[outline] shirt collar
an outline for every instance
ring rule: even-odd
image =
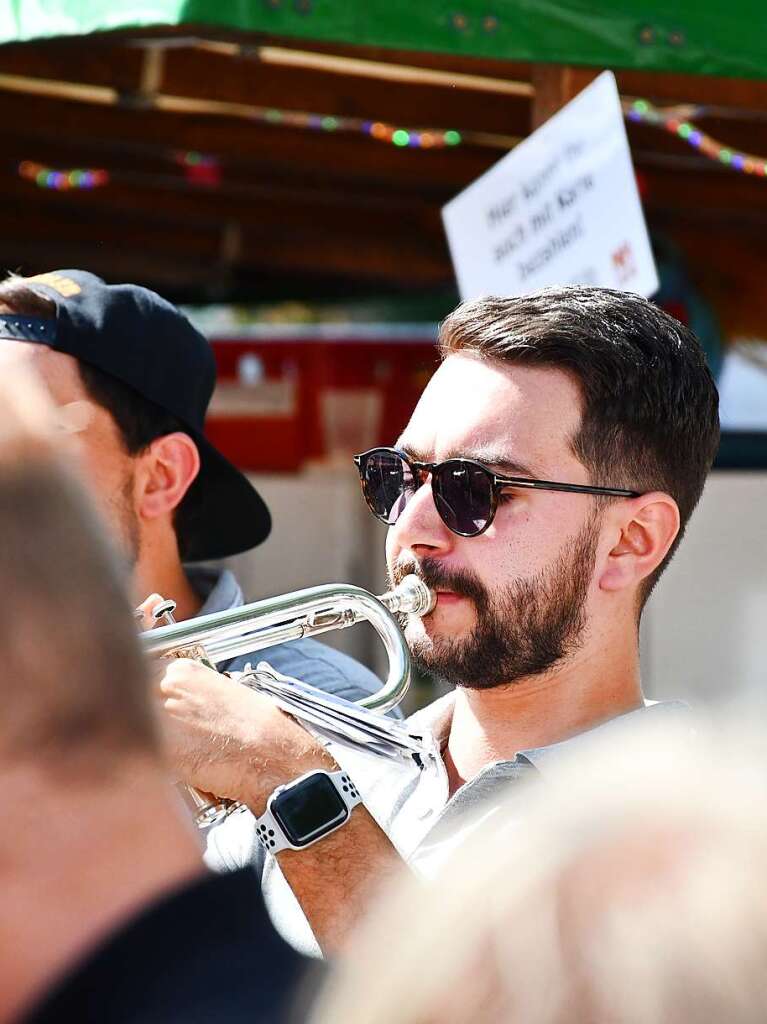
[[[580,746],[590,742],[594,738],[623,729],[629,729],[638,724],[638,715],[644,721],[651,713],[654,721],[672,714],[689,714],[689,705],[679,700],[665,701],[645,701],[644,705],[602,723],[584,732],[555,743],[541,747],[518,751],[515,760],[529,763],[544,775],[562,755],[576,752]],[[455,699],[455,692],[450,692],[410,717],[409,724],[417,730],[429,729],[442,751],[449,737]],[[488,764],[485,770],[493,768]],[[499,764],[512,762],[495,762]]]
[[[415,713],[408,720],[408,724],[416,731],[428,730],[433,736],[441,751],[446,744],[449,736],[453,713],[455,698],[455,692],[451,691]]]
[[[205,615],[219,612],[242,606],[244,599],[242,591],[233,573],[228,570],[214,569],[196,566],[186,566],[185,571],[192,586],[203,602],[198,615]]]

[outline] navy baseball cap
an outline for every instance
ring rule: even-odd
[[[87,363],[125,384],[179,420],[199,448],[201,470],[184,500],[194,501],[195,537],[182,538],[185,558],[192,561],[221,558],[243,552],[262,542],[270,533],[271,517],[265,503],[244,475],[208,442],[203,433],[205,414],[215,386],[216,368],[211,346],[182,313],[156,293],[132,284],[109,285],[93,274],[79,270],[61,270],[20,280],[52,300],[57,310],[53,318],[0,314],[0,337],[40,343]]]

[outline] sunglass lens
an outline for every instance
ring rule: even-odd
[[[492,478],[489,473],[477,466],[458,460],[450,460],[440,465],[433,479],[433,490],[436,507],[441,517],[450,530],[464,536],[475,536],[484,530],[491,516],[493,499],[492,488]]]
[[[382,449],[369,453],[364,464],[362,479],[365,497],[373,514],[389,525],[396,523],[414,489],[412,473],[407,463],[394,452]]]

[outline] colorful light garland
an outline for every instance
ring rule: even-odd
[[[398,148],[436,149],[457,147],[465,141],[461,133],[453,129],[416,129],[399,127],[385,122],[272,108],[253,107],[250,114],[254,120],[271,125],[280,125],[330,133],[341,132],[361,133],[376,141],[393,145]],[[61,191],[93,189],[108,184],[110,179],[109,172],[103,169],[57,169],[29,160],[24,160],[18,166],[19,176],[41,188]],[[222,164],[218,157],[194,151],[172,152],[172,159],[183,168],[187,181],[196,186],[217,187],[221,183]]]
[[[410,129],[399,128],[380,122],[364,122],[362,130],[372,138],[378,141],[389,142],[398,147],[402,148],[406,147],[426,149],[431,148],[447,148],[460,145],[463,141],[461,134],[456,130],[450,129],[442,131],[430,130],[424,130],[418,131]]]
[[[270,108],[253,107],[250,112],[251,119],[270,125],[280,125],[330,133],[345,132],[362,133],[377,141],[393,145],[400,148],[418,148],[423,149],[456,147],[464,141],[461,133],[453,129],[417,129],[400,127],[386,122],[367,120],[358,118]]]
[[[361,133],[374,140],[403,149],[452,148],[466,143],[488,147],[510,149],[520,140],[515,138],[470,131],[463,134],[453,129],[418,129],[399,127],[387,122],[274,108],[252,107],[252,119],[268,125],[291,127],[330,133],[347,132]],[[767,158],[728,146],[703,131],[692,119],[697,114],[705,114],[705,108],[688,104],[661,108],[642,98],[624,96],[622,103],[624,116],[629,120],[665,130],[708,158],[741,173],[767,178]],[[110,173],[104,169],[57,169],[25,159],[18,166],[18,175],[41,188],[61,191],[94,189],[110,183]],[[219,157],[194,151],[169,151],[168,156],[183,169],[187,182],[199,186],[217,187],[221,183],[223,164]]]
[[[706,133],[688,118],[699,108],[687,106],[678,106],[667,108],[658,108],[646,100],[638,98],[622,100],[624,114],[628,120],[661,128],[674,135],[710,159],[725,165],[738,172],[763,177],[767,176],[767,157],[755,155],[724,144]]]
[[[54,169],[32,161],[24,160],[18,166],[18,173],[24,179],[35,183],[38,187],[51,190],[65,191],[70,190],[86,190],[96,188],[108,184],[109,180],[109,173],[103,169],[68,169],[64,170]]]

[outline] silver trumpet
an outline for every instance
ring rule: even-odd
[[[372,625],[383,643],[389,660],[386,680],[378,691],[354,704],[305,684],[292,682],[260,665],[257,671],[248,671],[237,680],[271,695],[284,710],[321,730],[329,724],[329,734],[392,757],[392,750],[403,750],[419,763],[419,739],[407,735],[401,724],[369,712],[385,712],[400,703],[410,683],[410,654],[395,614],[426,615],[435,607],[435,595],[416,575],[409,575],[394,589],[378,597],[358,587],[345,584],[327,584],[255,602],[233,609],[177,623],[172,619],[173,601],[166,601],[155,610],[155,617],[169,623],[141,634],[146,653],[167,658],[192,658],[213,666],[227,660],[296,639],[311,637],[366,621]],[[197,824],[202,828],[237,810],[242,805],[190,789]]]

